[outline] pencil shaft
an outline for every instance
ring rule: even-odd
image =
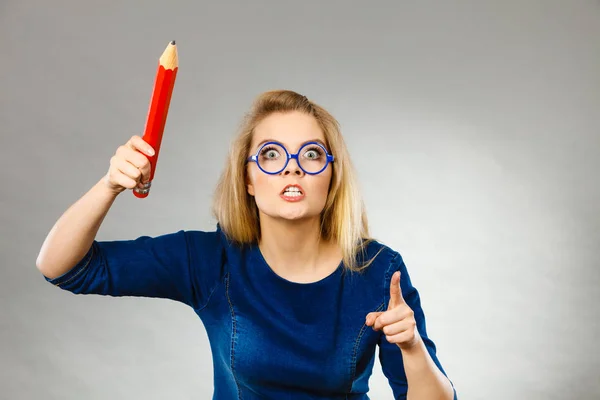
[[[171,99],[173,89],[178,69],[178,64],[177,49],[173,40],[167,47],[159,59],[158,66],[144,132],[143,138],[155,151],[154,156],[147,156],[150,162],[151,170],[149,181],[144,189],[134,189],[133,193],[137,197],[142,198],[148,196],[151,183],[154,178],[159,154]]]

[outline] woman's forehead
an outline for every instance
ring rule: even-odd
[[[291,113],[281,114],[280,113],[270,115],[258,124],[254,131],[252,142],[254,148],[267,141],[274,141],[282,143],[287,147],[296,147],[308,141],[315,140],[325,143],[325,138],[323,133],[315,118],[310,115],[302,113]]]

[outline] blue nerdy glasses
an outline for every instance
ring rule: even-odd
[[[247,162],[256,162],[261,171],[267,174],[278,174],[286,168],[290,159],[296,159],[299,166],[306,174],[315,175],[320,173],[325,170],[329,163],[334,161],[334,156],[329,154],[324,146],[317,142],[307,142],[294,154],[290,154],[284,146],[277,142],[271,141],[264,144],[260,147],[255,155],[248,157]]]

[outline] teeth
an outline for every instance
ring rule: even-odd
[[[295,197],[302,195],[301,191],[296,187],[290,187],[285,190],[284,193],[286,196]]]

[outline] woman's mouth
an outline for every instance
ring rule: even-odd
[[[302,200],[304,197],[304,193],[302,188],[298,185],[287,185],[281,193],[280,196],[283,199],[290,202],[294,202]]]

